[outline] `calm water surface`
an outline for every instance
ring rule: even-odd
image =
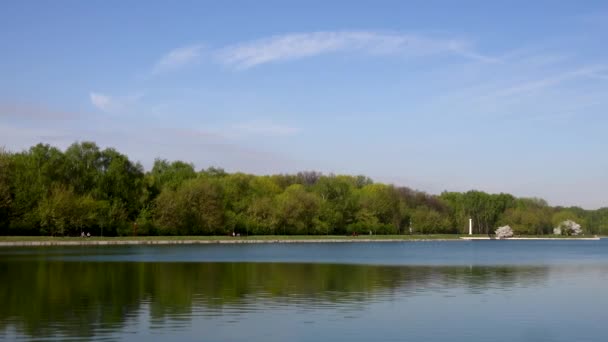
[[[123,246],[28,248],[0,248],[0,340],[183,341],[552,341],[608,341],[608,240],[596,241],[535,241],[417,242],[376,243],[159,246]]]

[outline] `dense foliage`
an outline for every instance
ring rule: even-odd
[[[142,166],[112,148],[101,149],[93,142],[72,143],[65,151],[41,143],[21,153],[10,153],[0,149],[0,235],[36,235],[73,236],[85,231],[95,235],[205,235],[254,234],[397,234],[468,233],[468,217],[473,218],[475,234],[492,234],[498,226],[509,225],[516,234],[551,234],[554,227],[567,220],[579,222],[585,234],[608,234],[608,208],[590,211],[579,208],[551,207],[542,199],[517,198],[508,194],[490,194],[479,191],[470,191],[465,193],[445,192],[440,195],[432,195],[404,187],[375,183],[365,176],[326,175],[316,172],[301,172],[297,174],[261,176],[239,173],[226,173],[223,169],[213,168],[196,171],[192,164],[179,161],[156,160],[151,171],[145,172]]]

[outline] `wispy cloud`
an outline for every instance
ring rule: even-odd
[[[152,72],[154,74],[160,73],[177,69],[193,63],[200,57],[202,49],[202,45],[191,45],[174,49],[170,51],[162,57],[160,59],[154,66]]]
[[[289,137],[297,134],[301,131],[299,128],[292,126],[267,120],[252,120],[233,123],[226,123],[219,125],[205,126],[205,131],[211,134],[213,134],[224,139],[235,140],[239,140],[253,137],[266,138]]]
[[[141,94],[132,95],[128,96],[117,97],[104,94],[97,92],[90,92],[89,97],[92,105],[98,109],[104,112],[109,113],[121,113],[125,111],[130,107],[134,105],[142,96]]]
[[[608,80],[608,73],[605,74],[597,73],[596,74],[588,75],[592,78],[604,80]]]
[[[246,122],[233,125],[232,128],[233,131],[238,134],[254,135],[269,136],[290,136],[295,134],[299,132],[299,129],[291,126],[280,124],[275,123],[268,121],[253,121],[249,122]]]
[[[109,111],[113,106],[113,102],[110,96],[99,93],[92,92],[89,94],[91,103],[97,108],[103,111]]]
[[[466,65],[449,65],[432,72],[424,73],[424,80],[417,82],[420,94],[425,94],[419,100],[413,99],[408,107],[415,108],[416,112],[448,119],[500,124],[519,122],[562,124],[574,116],[598,117],[602,107],[608,103],[605,94],[608,84],[608,65],[586,60],[572,51],[558,47],[544,45],[540,43],[534,46],[522,47],[501,53],[501,64],[473,63]]]
[[[61,126],[57,127],[42,127],[39,123],[34,127],[0,122],[0,134],[3,138],[0,144],[0,148],[3,147],[12,152],[19,152],[25,150],[34,145],[41,142],[46,143],[58,144],[65,147],[65,141],[74,141],[74,139],[70,137],[66,137],[65,132]]]
[[[469,42],[458,39],[449,39],[433,38],[415,34],[387,33],[371,31],[341,31],[331,32],[324,31],[320,32],[284,34],[225,47],[217,51],[217,56],[222,63],[238,69],[245,69],[267,63],[317,56],[323,54],[345,51],[352,51],[376,55],[381,54],[398,54],[420,56],[439,54],[453,54],[469,59],[486,62],[493,62],[498,61],[491,57],[483,55],[473,50]]]
[[[0,102],[0,118],[32,119],[35,120],[62,120],[77,117],[78,114],[66,111],[54,109],[47,106],[34,104],[14,102]]]
[[[161,127],[141,122],[143,129],[134,130],[119,119],[99,118],[99,121],[86,121],[87,125],[83,127],[75,122],[61,123],[46,126],[39,122],[29,126],[0,122],[0,136],[3,137],[0,146],[14,152],[25,150],[39,142],[50,143],[61,148],[66,148],[75,141],[94,141],[100,146],[116,147],[128,155],[131,160],[140,161],[147,167],[151,167],[154,159],[160,157],[194,162],[198,167],[219,166],[232,170],[260,173],[292,172],[298,169],[306,169],[301,160],[293,160],[284,154],[237,142],[207,131],[188,128],[176,128],[169,125]],[[149,146],[156,146],[152,150]]]
[[[504,89],[493,95],[498,96],[508,96],[525,93],[529,93],[538,90],[553,86],[557,86],[561,83],[583,77],[594,78],[602,77],[601,73],[608,70],[607,66],[598,65],[600,66],[590,66],[584,67],[571,71],[564,72],[556,75],[540,79],[532,80]]]

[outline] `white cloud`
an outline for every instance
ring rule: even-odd
[[[114,107],[113,101],[112,101],[111,97],[100,93],[91,92],[89,95],[91,103],[97,108],[101,110],[106,112],[111,111],[112,107]]]
[[[144,95],[138,94],[126,96],[117,97],[104,94],[97,92],[90,92],[89,97],[92,105],[102,111],[108,113],[124,113],[128,109],[132,109],[133,105]]]
[[[468,42],[456,39],[440,39],[411,34],[391,33],[386,33],[370,31],[347,31],[325,32],[321,32],[285,34],[238,44],[221,49],[216,53],[221,62],[238,69],[245,69],[267,63],[315,56],[328,53],[343,51],[354,51],[371,54],[399,54],[420,56],[445,53],[458,55],[468,59],[486,62],[494,62],[496,59],[485,56],[472,50]]]
[[[157,74],[159,73],[177,69],[185,66],[190,64],[194,62],[199,58],[201,53],[202,47],[201,45],[192,45],[174,49],[169,52],[162,57],[155,65],[153,69],[153,74]]]

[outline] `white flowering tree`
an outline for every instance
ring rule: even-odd
[[[570,235],[574,236],[578,235],[582,233],[582,229],[581,225],[572,220],[566,220],[562,222],[554,229],[554,234],[559,235]]]
[[[496,238],[501,239],[512,237],[514,234],[514,233],[511,227],[507,225],[497,228],[495,232]]]

